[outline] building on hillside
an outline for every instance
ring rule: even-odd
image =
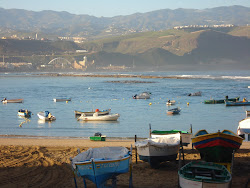
[[[88,69],[93,69],[95,67],[95,63],[94,60],[91,62],[89,62],[86,56],[84,56],[82,61],[74,61],[73,66],[74,70],[75,69],[86,71]]]

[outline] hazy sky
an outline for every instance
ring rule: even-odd
[[[189,8],[200,9],[211,8],[221,6],[241,5],[243,6],[250,7],[250,0],[0,0],[0,7],[2,8],[9,9],[13,8],[30,10],[34,11],[49,10],[62,11],[66,11],[75,14],[86,14],[95,16],[100,17],[102,16],[107,17],[111,17],[119,15],[128,15],[139,12],[142,13],[149,12],[154,10],[165,9]]]

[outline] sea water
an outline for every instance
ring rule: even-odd
[[[0,135],[40,136],[59,137],[88,137],[99,131],[108,137],[121,137],[125,138],[137,136],[140,137],[148,137],[150,123],[152,130],[169,130],[176,129],[189,131],[191,124],[194,133],[203,128],[210,132],[227,129],[236,132],[239,121],[245,118],[245,111],[250,110],[250,106],[226,107],[225,104],[203,104],[204,100],[215,99],[224,99],[227,94],[231,98],[240,96],[241,101],[244,97],[250,100],[250,76],[248,72],[240,71],[242,72],[147,72],[125,73],[105,73],[108,74],[124,74],[141,75],[164,76],[177,76],[184,79],[155,79],[100,77],[55,77],[43,76],[32,73],[4,73],[0,74],[0,98],[8,97],[6,99],[24,98],[24,103],[16,103],[0,104]],[[78,121],[74,114],[74,110],[83,111],[91,111],[97,109],[102,110],[111,108],[111,113],[120,113],[119,121],[105,122]],[[52,122],[43,122],[38,119],[37,113],[45,110],[50,111],[57,119]],[[33,112],[32,117],[27,121],[16,114],[19,109],[27,109]],[[132,96],[145,91],[152,92],[151,98],[146,100],[142,99],[134,100]],[[180,115],[167,115],[166,110],[180,106],[181,110]],[[72,98],[71,102],[53,102],[53,98]],[[201,91],[203,96],[188,96],[189,93],[197,92]],[[167,100],[175,100],[176,104],[172,106],[166,106]],[[136,81],[144,82],[146,83],[136,83]]]

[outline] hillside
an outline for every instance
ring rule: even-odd
[[[79,36],[89,39],[108,38],[106,37],[125,35],[130,33],[150,31],[157,31],[171,29],[176,26],[191,25],[205,25],[212,26],[210,25],[231,24],[240,26],[249,24],[249,20],[250,8],[241,6],[232,6],[228,7],[220,7],[200,10],[194,9],[177,9],[173,10],[169,9],[165,9],[144,13],[138,13],[126,16],[104,17],[97,17],[86,15],[81,15],[71,14],[67,12],[45,11],[36,12],[18,9],[6,9],[0,8],[0,36],[9,35],[27,36],[27,33],[38,33],[39,36],[45,36],[51,39],[56,35],[59,36]]]

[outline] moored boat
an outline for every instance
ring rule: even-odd
[[[166,102],[167,107],[168,106],[173,105],[177,102],[174,100],[170,101],[172,100],[170,100]]]
[[[51,114],[49,111],[42,111],[38,113],[37,112],[37,117],[38,115],[39,119],[46,121],[52,121],[56,120],[56,117],[52,115]]]
[[[179,179],[179,184],[181,188],[212,188],[210,187],[217,188],[228,188],[230,187],[230,183],[232,179],[230,172],[227,170],[225,166],[217,164],[210,162],[199,161],[195,161],[189,163],[185,165],[178,171]]]
[[[250,111],[246,111],[246,118],[240,121],[239,120],[239,124],[237,130],[237,134],[247,140],[250,141]],[[248,138],[245,137],[247,136]]]
[[[218,131],[217,133],[210,133],[210,134],[205,130],[201,130],[196,133],[192,139],[192,142],[195,148],[200,152],[201,158],[202,159],[208,162],[212,162],[223,163],[231,162],[232,158],[233,151],[235,151],[240,148],[241,144],[242,144],[243,138],[228,130],[223,130],[222,132]]]
[[[92,181],[98,188],[103,187],[107,180],[117,176],[118,175],[123,173],[127,173],[129,170],[130,159],[131,155],[131,151],[124,147],[103,147],[101,148],[91,148],[84,152],[80,153],[75,157],[71,161],[72,167],[75,173],[79,176],[83,178],[85,183],[85,179]]]
[[[163,137],[153,138],[149,138],[145,140],[135,142],[135,146],[137,147],[137,151],[139,155],[140,160],[142,160],[149,163],[152,167],[157,167],[161,162],[168,161],[175,161],[179,150],[180,144],[180,133],[175,133],[177,134],[169,134]]]
[[[228,106],[243,106],[250,105],[250,102],[246,101],[237,101],[235,102],[225,101],[225,105]]]
[[[190,144],[191,140],[192,134],[186,131],[174,130],[167,131],[163,131],[153,130],[151,133],[151,137],[154,138],[165,137],[167,135],[172,134],[179,133],[181,134],[182,142],[183,145],[186,146],[189,144]]]
[[[71,98],[54,98],[53,101],[56,102],[60,102],[71,101]]]
[[[93,114],[97,111],[98,111],[98,115],[108,115],[110,113],[111,109],[107,109],[99,111],[101,110],[97,109],[94,111],[85,111],[87,112],[81,111],[77,111],[75,110],[74,112],[76,116],[83,114],[85,114],[87,116],[93,116]]]
[[[167,114],[170,115],[179,114],[181,110],[182,109],[178,107],[176,108],[175,108],[167,110]]]
[[[31,117],[32,113],[32,112],[26,109],[22,109],[18,110],[18,115],[24,117]]]
[[[23,99],[10,99],[4,98],[2,101],[3,104],[10,103],[22,103],[23,101]]]
[[[236,98],[230,98],[226,99],[228,98],[217,100],[206,100],[205,99],[204,104],[222,104],[226,102],[224,101],[235,102],[239,100],[239,97],[234,97]]]
[[[201,91],[193,93],[189,93],[188,96],[201,96]]]
[[[137,94],[133,96],[133,99],[149,99],[151,95],[151,93],[149,92],[144,92],[138,95]]]
[[[117,120],[120,116],[117,112],[116,114],[100,115],[99,117],[98,113],[94,113],[93,116],[87,116],[83,113],[78,119],[78,120],[89,121],[117,121]]]

